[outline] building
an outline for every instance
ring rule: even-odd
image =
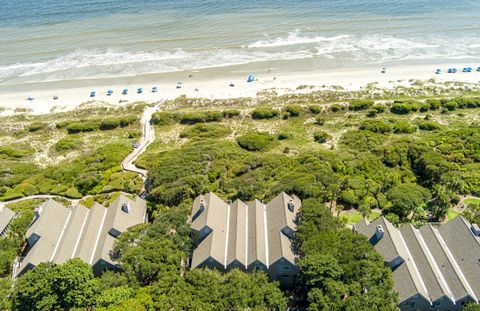
[[[137,197],[133,200],[121,195],[107,208],[97,203],[89,209],[81,205],[70,207],[66,207],[53,200],[49,200],[36,209],[34,220],[26,234],[28,250],[25,257],[18,264],[15,275],[19,275],[41,263],[46,262],[63,263],[73,258],[79,258],[92,266],[96,275],[100,274],[106,269],[116,269],[116,263],[110,255],[115,239],[129,227],[146,222],[146,202]]]
[[[15,213],[9,209],[3,206],[0,206],[0,237],[4,237],[7,233],[11,222],[14,218],[15,217]]]
[[[354,231],[365,235],[384,258],[385,264],[392,268],[395,288],[399,295],[399,309],[404,310],[461,310],[468,301],[479,303],[480,293],[480,230],[477,224],[472,225],[464,218],[460,216],[443,225],[427,224],[418,229],[409,224],[398,229],[382,216],[370,224],[364,219],[354,226]]]
[[[246,271],[259,270],[265,271],[272,280],[278,280],[282,285],[291,286],[296,282],[299,272],[292,246],[293,235],[296,229],[296,219],[301,203],[297,197],[282,193],[266,204],[256,200],[247,204],[239,200],[230,203],[226,203],[214,194],[210,193],[204,196],[198,196],[194,201],[190,220],[196,246],[191,259],[191,268],[204,267],[215,268],[221,271],[225,271],[236,268]]]

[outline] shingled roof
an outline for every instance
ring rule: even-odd
[[[192,209],[191,226],[198,236],[197,247],[193,252],[191,266],[193,268],[200,266],[207,260],[214,261],[219,268],[226,269],[236,267],[247,269],[252,266],[263,266],[267,268],[282,258],[295,266],[295,257],[291,247],[290,239],[296,229],[295,220],[301,204],[300,200],[295,196],[289,196],[283,192],[266,204],[256,200],[247,204],[239,200],[229,204],[225,202],[212,193],[197,197],[194,201]]]
[[[401,302],[417,295],[421,295],[431,304],[442,299],[446,299],[455,305],[470,299],[478,303],[480,295],[480,233],[475,225],[471,225],[464,217],[460,216],[443,225],[427,224],[418,229],[409,224],[398,229],[382,216],[371,223],[363,220],[354,226],[354,231],[364,235],[368,238],[378,252],[384,256],[385,263],[392,267],[396,290]],[[402,260],[397,260],[394,265],[389,264],[399,255]],[[383,234],[378,234],[378,230],[383,231]]]
[[[53,200],[48,201],[38,207],[36,211],[36,217],[28,230],[26,234],[29,250],[21,262],[18,272],[20,274],[33,267],[43,262],[63,263],[73,258],[79,258],[93,266],[96,273],[100,273],[105,268],[115,266],[115,262],[111,258],[109,254],[112,249],[115,238],[130,227],[146,221],[146,202],[137,197],[133,200],[121,194],[107,209],[98,203],[89,209],[81,205],[70,207],[66,207]]]

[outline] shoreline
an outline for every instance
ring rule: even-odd
[[[69,111],[86,102],[96,102],[113,105],[122,105],[139,101],[153,103],[182,96],[212,99],[221,99],[247,97],[256,97],[259,92],[275,90],[279,94],[296,93],[308,91],[328,90],[335,86],[339,86],[346,90],[359,90],[371,83],[375,83],[382,88],[393,88],[397,86],[411,86],[408,80],[428,80],[433,79],[438,83],[452,82],[473,83],[480,83],[480,72],[474,71],[470,73],[462,73],[462,67],[474,67],[470,64],[420,64],[410,65],[394,64],[390,66],[383,64],[377,66],[345,68],[334,70],[320,70],[308,69],[308,62],[300,63],[296,71],[289,70],[283,63],[266,62],[261,64],[241,65],[169,73],[149,74],[134,76],[113,78],[89,79],[31,83],[15,85],[0,85],[0,115],[5,116],[15,114],[16,109],[35,114]],[[258,80],[250,83],[245,81],[249,73],[255,74]],[[455,74],[445,73],[450,66],[459,69]],[[159,92],[151,93],[152,86],[157,86]],[[90,91],[95,91],[97,95],[93,98],[89,97]],[[128,88],[128,95],[120,94],[124,88]],[[442,68],[442,74],[434,74],[437,68]],[[143,94],[136,94],[139,87],[143,88]],[[110,89],[114,91],[110,97],[105,94]],[[181,88],[177,89],[177,82],[182,82]],[[387,68],[386,73],[380,73],[383,67]],[[32,96],[34,100],[28,101],[27,96]],[[53,100],[54,95],[58,96],[58,100]],[[230,87],[230,82],[236,86]],[[300,91],[299,86],[305,86]]]

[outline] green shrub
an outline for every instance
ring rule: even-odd
[[[138,130],[132,130],[128,132],[128,138],[131,139],[138,138],[142,136],[142,131]]]
[[[107,130],[111,130],[117,128],[119,125],[118,121],[114,119],[105,119],[100,122],[99,129],[104,131]]]
[[[320,116],[316,118],[316,122],[314,122],[318,125],[324,125],[326,121],[326,118],[324,117],[320,117]]]
[[[97,123],[92,121],[86,121],[84,122],[77,122],[71,123],[66,126],[66,128],[69,134],[74,134],[82,132],[89,132],[97,130],[99,127]]]
[[[390,109],[391,112],[397,114],[406,114],[410,113],[411,109],[410,110],[410,105],[403,103],[394,103]]]
[[[14,146],[6,146],[0,147],[0,155],[4,155],[11,158],[21,158],[31,156],[35,154],[35,150],[26,146],[16,145]]]
[[[207,111],[205,112],[189,112],[184,114],[180,116],[180,123],[183,124],[194,124],[198,123],[215,122],[221,121],[223,118],[223,113],[219,111]]]
[[[377,133],[388,133],[392,131],[392,126],[390,123],[380,120],[367,120],[363,122],[362,123],[359,128],[362,130],[366,130]]]
[[[429,105],[429,109],[432,110],[436,110],[440,108],[441,106],[441,101],[437,99],[429,99],[425,102]]]
[[[273,137],[267,133],[251,133],[238,137],[236,140],[240,147],[249,151],[261,151],[265,150],[272,145]]]
[[[415,132],[417,129],[418,128],[414,125],[406,121],[399,121],[394,124],[394,133],[401,134],[409,134]]]
[[[272,108],[258,108],[254,110],[251,115],[253,119],[270,119],[275,117],[278,116],[279,112],[276,110]]]
[[[291,138],[292,135],[289,133],[284,132],[279,134],[278,135],[278,140],[285,140]]]
[[[418,125],[419,129],[423,130],[430,131],[436,130],[441,128],[441,125],[434,121],[421,121],[417,123],[419,124]]]
[[[300,115],[302,110],[302,107],[298,105],[290,105],[285,108],[285,109],[288,114],[292,117],[296,117]]]
[[[322,110],[322,108],[318,105],[310,105],[308,108],[311,113],[314,114],[319,114]]]
[[[189,139],[198,138],[221,138],[226,136],[231,133],[230,129],[224,125],[220,124],[211,124],[199,123],[201,124],[196,124],[185,129],[180,133],[180,138],[191,138]]]
[[[366,110],[367,109],[372,106],[373,106],[374,102],[371,100],[360,100],[358,101],[354,101],[350,102],[348,109],[354,111]]]
[[[82,141],[77,137],[68,136],[59,140],[54,146],[54,149],[58,152],[75,149],[81,145]]]
[[[444,107],[450,111],[453,111],[457,109],[458,107],[458,105],[456,101],[447,101],[449,102],[445,103]]]
[[[332,105],[330,107],[331,112],[336,112],[340,111],[344,109],[344,107],[336,104]]]
[[[430,110],[430,104],[426,103],[421,103],[420,106],[420,112],[426,112]]]
[[[241,112],[238,110],[233,109],[229,110],[224,110],[222,113],[224,118],[233,118],[239,116]]]
[[[35,132],[39,130],[41,130],[47,127],[47,125],[46,123],[38,122],[34,122],[30,124],[27,129],[28,129],[29,132]]]
[[[179,117],[178,114],[170,112],[156,112],[152,115],[151,122],[154,125],[161,125],[159,126],[165,125],[169,125],[174,123],[178,121]]]
[[[319,131],[314,134],[314,141],[320,143],[324,143],[333,138],[332,137],[330,134],[329,134],[323,131]]]

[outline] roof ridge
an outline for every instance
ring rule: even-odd
[[[403,258],[407,268],[413,281],[413,283],[416,288],[418,293],[422,295],[426,299],[431,302],[430,296],[427,288],[420,273],[413,257],[410,252],[402,235],[399,229],[393,226],[388,220],[384,219],[385,226],[391,237],[392,242],[399,256],[403,257],[402,254],[404,250],[408,258]],[[392,232],[396,233],[400,239],[403,247],[403,250],[401,250],[392,237]],[[413,277],[414,273],[417,278]]]
[[[421,249],[429,264],[428,266],[431,270],[435,276],[435,280],[442,290],[442,291],[455,305],[455,298],[447,282],[439,268],[428,246],[422,236],[420,231],[410,224],[408,226],[412,231],[416,239],[419,244]]]
[[[437,228],[434,228],[430,223],[429,225],[434,235],[441,247],[442,252],[444,253],[452,267],[456,275],[466,292],[478,303],[478,300],[474,292],[464,274],[447,245]]]

